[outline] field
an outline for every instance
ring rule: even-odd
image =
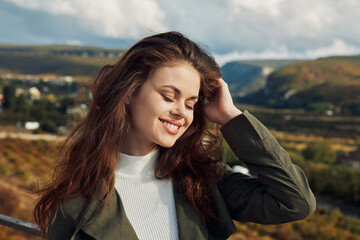
[[[326,114],[326,112],[321,113],[317,112],[306,111],[302,109],[286,109],[266,108],[252,105],[238,104],[237,107],[242,110],[247,110],[252,113],[262,122],[268,127],[273,130],[286,132],[288,133],[305,136],[312,135],[328,138],[333,138],[350,139],[354,140],[360,136],[360,117],[356,116],[348,116],[336,115],[330,116]]]
[[[50,142],[42,140],[30,141],[18,139],[6,138],[0,140],[0,213],[34,223],[31,212],[37,195],[31,193],[40,185],[49,180],[51,176],[49,170],[52,162],[56,157],[57,148],[55,142]],[[39,238],[28,235],[0,226],[0,239],[39,239]]]
[[[0,68],[5,72],[16,74],[53,74],[64,75],[81,76],[94,77],[101,66],[109,63],[113,63],[124,50],[119,50],[91,47],[69,46],[56,45],[42,46],[20,46],[0,44]]]

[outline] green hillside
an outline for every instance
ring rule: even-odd
[[[356,56],[354,57],[332,57],[309,61],[305,61],[294,63],[272,73],[269,77],[266,86],[268,91],[279,93],[285,92],[290,90],[303,91],[307,90],[320,85],[334,86],[335,85],[345,85],[347,86],[360,84],[360,56]]]
[[[40,46],[32,46],[10,45],[0,44],[0,69],[10,71],[14,73],[25,74],[43,74],[50,73],[63,75],[86,76],[93,76],[102,65],[113,62],[124,50],[108,49],[95,47],[79,46],[56,45]]]
[[[228,83],[230,90],[233,96],[243,96],[261,89],[265,86],[266,82],[266,78],[268,74],[277,69],[283,66],[294,62],[296,60],[240,60],[226,63],[221,69],[223,76],[224,80]]]
[[[238,101],[275,107],[303,108],[313,110],[331,110],[336,113],[350,115],[360,115],[360,56],[343,56],[341,57],[331,57],[308,61],[300,61],[283,67],[269,75],[267,79],[265,88],[247,97],[238,100]]]

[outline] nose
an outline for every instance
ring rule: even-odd
[[[170,110],[170,114],[177,117],[178,118],[185,118],[186,116],[186,108],[184,104],[177,104]]]

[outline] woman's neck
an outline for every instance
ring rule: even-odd
[[[144,140],[145,139],[137,139],[133,137],[125,136],[125,139],[121,145],[121,152],[127,154],[127,155],[138,156],[143,156],[148,154],[158,149],[158,145],[152,142]]]

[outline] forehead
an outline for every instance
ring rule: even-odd
[[[162,66],[156,69],[150,76],[147,82],[157,88],[161,88],[163,86],[169,85],[173,86],[177,88],[185,95],[198,96],[200,88],[201,80],[199,72],[191,65],[185,62],[178,62],[173,64],[169,65]]]

